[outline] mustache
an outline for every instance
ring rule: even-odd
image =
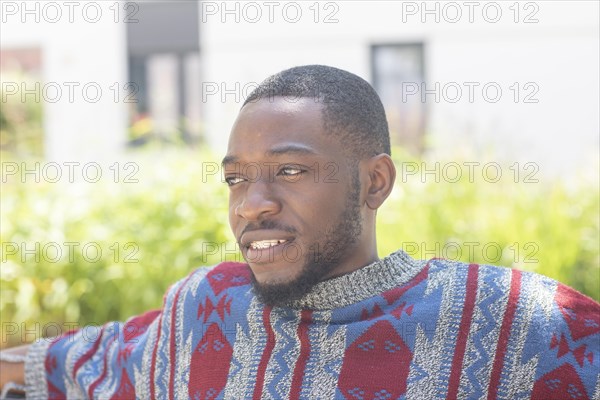
[[[250,223],[246,225],[240,234],[239,237],[246,233],[258,230],[280,230],[289,233],[293,234],[298,233],[296,229],[290,226],[281,224],[278,222],[271,220],[264,220],[257,223]]]

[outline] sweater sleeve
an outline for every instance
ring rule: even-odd
[[[114,322],[108,323],[100,327],[88,326],[53,339],[41,339],[32,345],[27,355],[25,365],[26,398],[38,399],[93,398],[96,391],[106,394],[111,393],[120,398],[131,398],[135,396],[135,370],[141,367],[144,351],[150,334],[154,329],[162,311],[156,310],[132,318],[124,323]]]
[[[25,359],[25,377],[26,397],[33,399],[77,399],[102,397],[119,399],[128,398],[146,398],[152,375],[153,356],[160,344],[166,340],[170,334],[169,324],[163,323],[170,318],[169,311],[176,296],[181,290],[195,290],[197,285],[191,288],[189,284],[191,276],[197,282],[203,278],[209,269],[201,268],[171,286],[165,295],[162,309],[147,312],[123,322],[111,322],[101,326],[87,326],[79,330],[71,331],[52,339],[40,339],[31,346]]]

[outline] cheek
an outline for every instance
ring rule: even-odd
[[[325,183],[322,188],[314,193],[310,200],[303,203],[303,206],[308,209],[306,215],[314,223],[316,227],[321,226],[325,228],[336,222],[345,207],[347,194],[344,186],[338,183]]]
[[[238,218],[235,214],[236,205],[232,199],[230,198],[229,204],[228,217],[229,221],[229,225],[233,233],[235,234],[235,229],[238,219]]]
[[[229,211],[229,225],[231,229],[232,232],[235,233],[235,228],[234,230],[235,225],[235,221],[234,214],[233,215],[231,208]]]

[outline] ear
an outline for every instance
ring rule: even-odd
[[[396,169],[389,155],[385,154],[380,154],[364,161],[365,172],[369,175],[366,181],[366,196],[365,200],[367,205],[370,209],[375,210],[379,208],[390,194],[394,185],[396,174]]]

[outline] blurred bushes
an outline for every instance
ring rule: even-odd
[[[15,179],[3,185],[0,235],[2,251],[0,312],[4,335],[12,345],[24,338],[11,332],[17,322],[35,330],[35,324],[99,324],[111,320],[123,320],[132,315],[160,306],[167,287],[197,267],[237,258],[228,223],[226,185],[220,182],[220,175],[209,175],[217,160],[209,154],[180,152],[175,155],[151,156],[138,162],[137,183],[115,183],[111,178],[95,183],[23,183]],[[599,193],[582,185],[567,189],[563,184],[516,183],[509,177],[493,184],[478,178],[472,184],[466,175],[454,183],[428,175],[424,184],[419,174],[408,176],[401,173],[408,159],[396,160],[400,168],[394,192],[378,213],[378,243],[381,257],[401,247],[418,259],[439,256],[467,261],[509,266],[538,272],[566,283],[599,300]],[[61,246],[62,256],[58,259],[52,244]],[[31,332],[25,339],[35,339]]]
[[[31,174],[25,184],[18,179],[3,185],[0,236],[2,243],[2,263],[0,309],[4,331],[6,323],[25,321],[30,329],[35,329],[34,322],[42,324],[53,323],[101,324],[111,320],[121,320],[146,310],[161,307],[162,297],[169,285],[184,277],[195,267],[218,263],[222,256],[207,243],[222,243],[228,240],[227,191],[215,176],[207,176],[201,165],[212,161],[208,156],[196,153],[187,157],[182,155],[150,158],[136,162],[140,169],[134,174],[120,166],[119,183],[115,183],[113,171],[103,167],[103,179],[95,184],[79,179],[80,183],[34,183]],[[57,261],[57,246],[63,254]],[[126,177],[137,182],[124,183]],[[98,248],[102,254],[98,259]]]
[[[600,197],[597,184],[584,177],[567,182],[555,181],[551,183],[544,181],[540,174],[532,174],[533,168],[506,166],[501,167],[502,176],[496,181],[496,168],[483,169],[485,165],[493,165],[484,161],[469,174],[467,165],[456,159],[439,162],[439,182],[435,182],[435,173],[423,174],[424,164],[429,171],[434,171],[435,161],[422,164],[422,160],[410,160],[405,155],[395,161],[399,171],[394,192],[380,210],[378,217],[378,246],[382,254],[401,247],[413,257],[425,259],[440,257],[484,264],[500,265],[543,274],[573,287],[598,301],[600,297]],[[455,167],[449,167],[450,163],[460,164],[462,176],[456,180]]]

